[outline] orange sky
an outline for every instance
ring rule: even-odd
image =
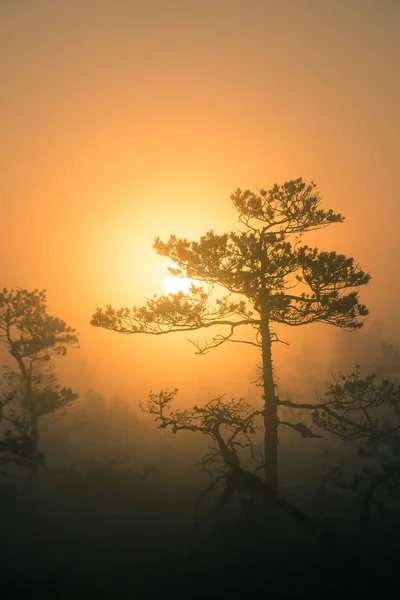
[[[165,239],[171,232],[194,239],[211,227],[220,232],[236,226],[236,218],[228,196],[237,188],[267,187],[299,176],[317,182],[326,206],[347,216],[344,225],[333,225],[319,235],[321,247],[353,255],[374,278],[361,294],[371,311],[371,320],[384,324],[392,336],[399,336],[398,309],[399,204],[400,6],[396,0],[85,0],[4,0],[0,3],[1,251],[1,285],[48,289],[49,312],[65,319],[80,332],[81,350],[64,359],[64,375],[81,387],[90,386],[107,393],[122,393],[135,398],[164,386],[182,388],[182,398],[208,399],[207,393],[248,394],[257,355],[246,347],[225,347],[203,357],[195,356],[183,336],[160,339],[141,336],[126,338],[88,326],[95,306],[139,304],[154,293],[160,293],[166,260],[158,258],[150,246],[156,234]],[[280,348],[277,359],[292,364],[304,344],[314,346],[316,332],[331,337],[325,327],[286,333],[293,346]]]

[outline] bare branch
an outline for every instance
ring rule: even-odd
[[[279,419],[279,425],[282,425],[287,426],[295,430],[300,433],[303,438],[320,438],[324,437],[322,435],[318,435],[312,432],[312,431],[309,427],[302,423],[293,423],[285,421]]]

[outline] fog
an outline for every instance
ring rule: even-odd
[[[167,261],[157,257],[151,246],[154,237],[173,233],[195,239],[211,227],[220,232],[238,227],[229,196],[237,187],[253,189],[300,176],[317,183],[325,205],[345,215],[345,223],[328,228],[317,236],[321,247],[351,255],[374,277],[362,294],[374,320],[397,332],[398,181],[396,174],[399,87],[398,10],[396,2],[251,2],[247,9],[239,2],[125,2],[116,8],[107,2],[39,2],[1,3],[1,58],[2,196],[1,276],[7,287],[47,288],[50,313],[58,315],[80,331],[81,343],[79,356],[70,357],[79,379],[110,394],[146,394],[150,387],[176,385],[188,394],[202,381],[213,385],[213,373],[218,371],[218,391],[224,391],[236,370],[231,361],[251,369],[255,359],[245,348],[239,358],[227,348],[199,360],[181,340],[126,339],[91,329],[88,323],[95,306],[141,304],[148,296],[162,292],[161,281]],[[304,330],[295,333],[313,346],[316,335]],[[110,361],[118,366],[118,377],[111,376]],[[241,376],[234,386],[246,386],[247,378]],[[321,328],[317,336],[331,335]]]
[[[305,236],[304,242],[350,256],[373,278],[359,292],[370,313],[362,330],[348,333],[327,325],[276,328],[281,338],[290,344],[272,344],[278,397],[302,403],[317,403],[333,373],[351,373],[359,364],[361,371],[398,382],[399,365],[387,349],[400,343],[398,311],[399,201],[398,155],[400,88],[400,8],[396,0],[258,0],[184,1],[30,0],[0,2],[0,66],[1,192],[0,288],[47,289],[47,311],[78,330],[80,346],[53,360],[60,383],[80,394],[65,416],[43,418],[41,443],[48,470],[62,473],[69,491],[48,492],[49,531],[68,518],[68,496],[85,523],[102,491],[89,486],[87,514],[78,501],[82,490],[68,469],[90,474],[103,467],[112,488],[125,485],[112,470],[131,472],[139,512],[153,506],[138,525],[126,506],[129,540],[122,541],[124,527],[111,519],[87,570],[92,573],[123,571],[121,582],[129,578],[129,552],[141,559],[158,544],[168,546],[179,529],[189,572],[195,545],[187,529],[196,499],[210,481],[194,464],[202,458],[209,441],[200,433],[159,430],[152,416],[139,409],[151,391],[179,388],[175,406],[188,409],[224,394],[226,399],[243,397],[258,410],[262,405],[262,389],[254,385],[260,359],[258,350],[248,345],[225,344],[200,357],[182,332],[163,336],[122,335],[89,325],[96,307],[142,305],[155,294],[162,294],[168,259],[159,257],[151,246],[156,235],[165,240],[172,234],[195,240],[212,228],[218,233],[240,228],[229,196],[237,188],[253,190],[300,177],[318,184],[323,206],[345,215],[345,221]],[[322,439],[302,439],[297,432],[282,426],[279,440],[282,489],[305,509],[319,485],[327,449],[332,461],[347,453],[347,443],[326,433]],[[28,476],[26,494],[9,504],[3,534],[13,538],[20,515],[30,506],[28,520],[46,532],[46,505],[37,500]],[[293,540],[293,556],[318,552],[300,530],[293,533],[282,516],[270,539]],[[7,567],[14,578],[18,561],[29,564],[37,538],[32,532],[23,535],[24,557],[11,543]],[[78,525],[70,548],[66,529],[59,533],[62,560],[71,560],[84,535]],[[50,568],[68,598],[70,591],[59,563]],[[219,556],[225,551],[206,538],[204,549]],[[144,545],[133,552],[136,525]],[[42,552],[50,561],[52,543],[45,539]],[[0,363],[10,364],[9,353],[0,346]],[[244,548],[259,544],[242,532]],[[113,564],[110,556],[119,542],[122,548]],[[226,546],[235,554],[234,531]],[[157,535],[159,522],[168,532]],[[301,417],[311,425],[307,410]],[[110,503],[120,506],[111,492]],[[52,512],[58,501],[61,513]]]

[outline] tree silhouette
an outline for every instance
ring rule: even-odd
[[[359,365],[356,370],[348,375],[338,374],[327,384],[324,396],[319,396],[319,404],[303,404],[303,408],[312,409],[312,420],[319,428],[355,445],[357,450],[358,460],[350,462],[355,465],[353,470],[351,483],[346,483],[342,467],[336,467],[337,474],[334,481],[339,487],[350,489],[358,496],[359,514],[359,524],[356,534],[356,541],[359,545],[366,535],[370,522],[372,504],[376,505],[382,513],[389,513],[399,522],[400,513],[390,510],[386,503],[376,498],[378,491],[384,490],[398,502],[400,487],[400,384],[386,379],[377,380],[375,373],[361,377]],[[381,368],[385,367],[384,362],[387,358],[398,358],[398,347],[383,345],[383,360]],[[363,465],[363,457],[368,462]],[[288,400],[287,405],[292,406]]]
[[[172,409],[172,403],[178,391],[176,388],[174,391],[163,390],[158,394],[150,393],[147,403],[140,403],[141,410],[154,416],[160,430],[170,428],[175,435],[178,431],[185,430],[200,433],[212,440],[212,444],[197,466],[211,475],[209,468],[240,467],[241,461],[238,451],[240,449],[247,449],[255,462],[259,464],[258,470],[263,463],[255,455],[251,435],[255,434],[259,427],[255,423],[255,417],[261,412],[253,409],[244,399],[225,401],[222,395],[206,403],[204,407],[195,406],[191,409]]]
[[[300,178],[273,187],[268,191],[261,189],[255,192],[237,189],[231,196],[234,208],[238,211],[241,230],[218,235],[211,229],[197,242],[171,235],[167,243],[155,238],[154,247],[158,254],[169,257],[177,265],[168,269],[174,275],[186,277],[210,285],[208,289],[192,286],[189,294],[179,293],[153,297],[143,306],[116,310],[109,306],[105,309],[97,308],[90,324],[125,334],[145,333],[152,335],[162,335],[178,331],[194,331],[215,326],[226,327],[226,334],[218,333],[204,343],[194,342],[197,353],[202,354],[227,342],[251,344],[259,348],[262,357],[260,383],[263,388],[263,400],[265,481],[273,489],[277,489],[279,405],[273,373],[272,344],[281,341],[275,326],[286,325],[295,327],[312,323],[325,323],[350,331],[361,327],[369,310],[359,302],[357,287],[368,283],[370,275],[363,272],[352,258],[333,252],[324,252],[306,245],[300,246],[302,234],[344,221],[342,215],[320,208],[321,200],[314,183],[307,184]],[[237,330],[246,325],[256,331],[253,340],[237,339]],[[223,288],[229,293],[213,300],[212,292],[215,285]],[[292,424],[304,436],[313,435],[303,424]]]
[[[64,356],[69,346],[77,346],[78,338],[75,331],[63,321],[46,313],[46,291],[19,289],[4,290],[0,294],[0,340],[16,364],[16,369],[8,365],[3,365],[0,408],[0,423],[6,428],[0,441],[0,450],[3,455],[3,460],[15,460],[21,464],[33,464],[39,455],[39,422],[42,417],[63,412],[79,397],[69,388],[58,386],[51,361],[52,356]]]
[[[303,511],[277,494],[257,476],[257,472],[264,463],[255,455],[252,437],[258,429],[254,419],[261,411],[253,410],[244,399],[225,401],[222,396],[212,399],[203,408],[196,405],[191,409],[172,409],[172,403],[178,390],[171,391],[163,390],[158,394],[150,393],[146,404],[141,403],[142,410],[154,416],[159,429],[170,428],[174,434],[183,430],[201,433],[213,441],[208,451],[197,464],[211,476],[210,468],[219,463],[222,468],[222,474],[213,479],[197,500],[195,514],[195,523],[199,525],[199,508],[206,495],[222,480],[225,484],[224,489],[217,499],[212,513],[221,517],[230,499],[236,494],[239,498],[245,518],[255,522],[257,517],[255,506],[256,497],[261,500],[263,511],[267,510],[272,506],[277,507],[294,519],[325,548],[333,550],[332,541],[325,531],[321,528]],[[244,470],[241,465],[240,449],[247,449],[253,459],[258,465],[254,473]],[[223,467],[228,467],[227,473]]]

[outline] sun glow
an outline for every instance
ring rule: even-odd
[[[182,291],[184,294],[188,294],[191,286],[195,283],[187,278],[175,276],[170,275],[162,280],[162,284],[167,294],[176,294]],[[169,265],[171,267],[175,267],[177,266],[174,262]]]

